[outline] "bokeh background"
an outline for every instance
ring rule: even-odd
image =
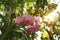
[[[0,0],[0,40],[60,40],[60,0]],[[40,21],[39,25],[40,23],[39,31],[33,33],[36,33],[31,35],[31,34],[25,34],[26,32],[24,31],[26,31],[24,27],[21,28],[20,26],[21,26],[20,24],[19,27],[15,25],[17,24],[15,23],[16,21],[20,22],[22,20],[26,21],[24,20],[26,19],[23,19],[25,16],[28,21],[29,17],[32,21],[34,17],[40,18],[38,19],[40,20],[39,23]],[[17,17],[21,16],[24,17],[20,19]],[[36,30],[33,28],[31,28],[35,30],[34,31]],[[25,23],[21,23],[23,24]],[[30,30],[32,31],[34,30]],[[31,31],[28,32],[29,33]],[[29,16],[26,16],[27,15]],[[16,20],[17,19],[19,20]],[[22,25],[23,26],[25,25]]]

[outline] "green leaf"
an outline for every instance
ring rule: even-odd
[[[6,40],[4,39],[9,38],[7,37],[11,34],[9,33],[13,33],[12,32],[15,28],[16,27],[14,23],[13,25],[9,26],[7,29],[6,33],[2,36],[0,40]]]
[[[36,0],[34,0],[25,0],[25,2],[32,2]]]
[[[21,4],[25,1],[23,0],[17,0],[18,5],[19,4]]]

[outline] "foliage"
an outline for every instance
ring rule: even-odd
[[[57,4],[51,3],[53,4],[49,4],[48,0],[0,0],[0,30],[1,32],[0,36],[0,40],[24,40],[22,39],[27,40],[32,40],[38,35],[35,34],[36,30],[34,29],[37,29],[38,31],[38,29],[42,32],[44,32],[40,35],[42,35],[42,39],[45,40],[53,40],[53,35],[56,34],[60,35],[60,30],[59,32],[60,28],[60,13],[59,12],[52,14],[51,12],[55,10],[57,6]],[[37,28],[33,28],[35,27],[36,25],[39,26],[38,24],[35,25],[34,25],[34,21],[36,24],[37,22],[35,22],[35,16],[36,17],[41,17],[38,19],[42,22],[39,23],[39,20],[38,23],[40,24],[40,29],[39,27]],[[30,28],[28,32],[26,32],[25,26],[28,24],[29,26],[28,27],[32,27]],[[33,34],[25,34],[28,33],[30,31],[34,31],[34,32],[31,33]],[[17,26],[16,27],[16,23],[19,25]],[[54,19],[51,18],[52,16],[53,18]],[[26,15],[29,14],[28,16]],[[35,26],[33,27],[30,26],[33,26]],[[50,14],[50,18],[49,16]],[[46,17],[46,21],[45,19]],[[14,21],[18,21],[16,22]],[[22,26],[24,27],[21,27]]]

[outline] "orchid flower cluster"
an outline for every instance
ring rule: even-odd
[[[30,15],[29,13],[28,15],[22,16],[17,17],[16,21],[16,25],[22,27],[26,28],[26,32],[30,34],[34,33],[38,31],[39,31],[40,27],[40,21],[38,17]]]

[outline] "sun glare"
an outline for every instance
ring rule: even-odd
[[[51,13],[44,17],[46,18],[43,20],[48,21],[56,21],[59,15],[56,13],[53,12]]]

